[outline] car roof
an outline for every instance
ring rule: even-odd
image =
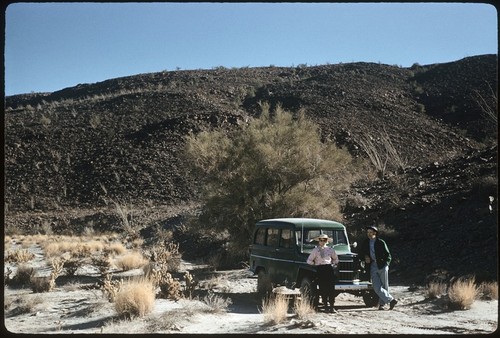
[[[333,221],[329,220],[308,218],[277,218],[273,219],[267,219],[259,221],[256,225],[274,224],[274,225],[287,223],[288,224],[292,224],[298,228],[302,227],[307,228],[319,228],[317,227],[326,228],[330,228],[345,229],[344,225],[338,222]]]

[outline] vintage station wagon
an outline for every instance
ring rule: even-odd
[[[378,298],[374,292],[368,274],[363,270],[363,266],[358,259],[356,253],[351,252],[351,246],[355,247],[356,243],[350,245],[344,225],[335,221],[305,218],[279,218],[264,220],[257,222],[255,228],[252,241],[250,259],[250,270],[258,276],[258,288],[260,292],[270,291],[273,286],[285,286],[292,289],[299,288],[303,294],[315,294],[315,267],[306,263],[308,255],[317,244],[313,239],[322,234],[326,234],[334,240],[328,246],[333,246],[339,258],[339,262],[336,276],[335,289],[337,293],[346,292],[363,297],[366,306],[375,306],[378,302]]]

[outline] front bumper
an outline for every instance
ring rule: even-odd
[[[335,290],[346,291],[370,290],[373,289],[372,283],[368,282],[355,282],[353,283],[343,283],[335,284]]]

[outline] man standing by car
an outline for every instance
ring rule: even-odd
[[[319,246],[314,247],[307,260],[307,263],[311,265],[315,265],[319,288],[319,292],[322,298],[323,303],[329,312],[337,312],[334,307],[335,297],[335,279],[333,265],[337,265],[339,261],[338,257],[334,249],[325,245],[330,239],[325,233],[320,235],[314,239],[319,242]],[[317,309],[318,302],[317,297],[315,297],[314,305]]]
[[[391,255],[386,243],[386,242],[378,237],[378,229],[374,226],[366,227],[368,239],[363,244],[360,249],[360,257],[364,257],[366,264],[369,264],[370,268],[370,273],[374,291],[375,291],[379,298],[379,310],[384,310],[384,305],[389,304],[391,311],[397,303],[397,301],[389,292],[389,284],[388,277],[389,265],[391,261]]]

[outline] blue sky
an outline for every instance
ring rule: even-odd
[[[498,54],[498,28],[496,8],[488,4],[464,3],[244,3],[19,3],[8,5],[5,14],[5,95],[35,92],[51,92],[82,83],[94,83],[117,77],[168,70],[210,69],[220,66],[229,68],[238,67],[317,65],[356,62],[373,62],[408,67],[415,63],[426,64],[447,62],[478,54]]]

